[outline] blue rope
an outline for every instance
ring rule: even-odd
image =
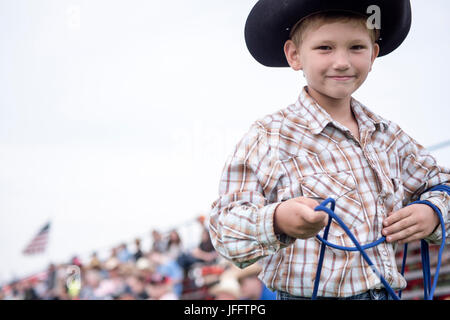
[[[319,257],[318,265],[316,275],[316,279],[320,279],[320,276],[322,268],[326,246],[325,244],[322,244],[320,252]],[[331,204],[331,211],[334,215],[335,206],[335,202],[332,198],[325,200],[322,204],[325,209],[327,210],[329,209],[325,207],[329,201]],[[331,224],[332,220],[331,217],[328,221],[326,228],[324,230],[324,234],[325,240],[328,236],[328,234]],[[313,298],[314,300],[317,295],[317,293],[319,281],[315,281],[313,292]]]
[[[404,276],[405,269],[406,265],[407,253],[408,247],[408,243],[404,244],[403,256],[402,263],[401,271],[401,275]],[[402,294],[402,290],[399,290],[398,297],[401,299]]]
[[[425,240],[421,240],[422,265],[424,277],[424,299],[429,300],[433,300],[434,293],[437,286],[438,277],[440,270],[443,252],[445,247],[446,236],[446,232],[445,225],[443,218],[439,209],[435,205],[430,202],[425,200],[426,201],[416,201],[412,203],[426,204],[433,208],[433,209],[438,215],[440,221],[442,233],[442,241],[438,253],[438,261],[436,267],[435,275],[432,286],[430,262],[429,255],[428,244]],[[446,192],[450,193],[450,189],[448,186]]]
[[[429,291],[431,274],[430,270],[429,257],[429,249],[428,245],[425,241],[421,241],[421,252],[422,266],[423,276],[424,296],[424,300],[429,300],[430,293]]]
[[[321,246],[312,297],[313,300],[317,298],[317,294],[323,263],[325,251],[327,246],[340,250],[347,251],[359,251],[364,259],[375,273],[379,276],[380,280],[387,291],[394,300],[401,300],[401,290],[398,296],[382,275],[376,268],[366,253],[365,250],[376,246],[386,240],[384,236],[375,241],[365,245],[361,245],[356,238],[342,220],[335,213],[335,200],[329,197],[313,210],[318,211],[325,211],[329,216],[329,220],[327,225],[324,230],[323,237],[315,235],[321,242]],[[429,251],[428,244],[425,240],[421,240],[421,249],[422,263],[424,282],[424,300],[433,300],[434,292],[436,288],[440,269],[443,251],[445,246],[446,236],[445,223],[439,208],[430,202],[426,201],[415,201],[408,205],[417,204],[425,204],[430,206],[435,212],[438,215],[442,232],[442,239],[438,255],[438,260],[434,280],[432,285],[430,266]],[[336,221],[354,243],[355,247],[348,247],[336,245],[327,241],[329,230],[331,226],[332,218]],[[447,192],[450,196],[450,187],[443,185],[438,185],[426,191],[442,191]],[[407,251],[407,244],[404,245],[404,255],[402,265],[401,274],[404,275]],[[331,209],[326,206],[331,203]]]

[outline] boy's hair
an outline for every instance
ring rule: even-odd
[[[379,39],[380,33],[380,29],[371,29],[367,28],[367,17],[356,13],[351,12],[335,11],[325,11],[327,12],[322,12],[311,15],[299,21],[292,29],[290,34],[290,38],[294,43],[298,47],[299,47],[303,39],[304,34],[307,29],[312,28],[316,29],[325,23],[344,22],[348,22],[363,26],[366,28],[371,38],[373,44]]]

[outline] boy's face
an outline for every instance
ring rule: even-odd
[[[304,33],[300,44],[297,48],[292,40],[288,40],[285,45],[285,53],[290,66],[296,71],[303,70],[309,88],[326,97],[336,99],[343,99],[347,98],[360,87],[365,80],[379,51],[378,45],[373,43],[367,29],[358,23],[335,22],[333,23],[326,23],[317,28],[307,28]]]

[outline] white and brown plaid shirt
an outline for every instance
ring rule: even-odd
[[[273,216],[275,208],[283,201],[300,196],[326,198],[331,197],[336,199],[336,214],[341,217],[362,245],[381,238],[382,222],[389,212],[396,211],[419,197],[430,201],[440,209],[447,223],[450,198],[446,193],[434,191],[421,194],[425,190],[439,184],[450,184],[450,170],[438,165],[428,151],[409,136],[396,124],[379,117],[353,98],[351,106],[359,126],[360,141],[355,140],[349,130],[331,118],[329,114],[312,99],[305,87],[295,103],[254,123],[237,145],[227,161],[220,182],[219,197],[212,205],[210,216],[210,233],[214,246],[219,253],[242,268],[262,258],[263,268],[260,277],[269,288],[300,296],[311,296],[319,253],[320,243],[315,237],[305,240],[276,235],[273,229]],[[346,252],[327,247],[325,255],[318,296],[344,297],[358,294],[382,286],[379,278],[363,259],[359,252]],[[366,251],[375,265],[394,289],[404,288],[407,283],[398,271],[395,256],[396,245],[384,243]],[[354,246],[343,230],[334,221],[329,234],[329,241],[342,246]],[[426,239],[437,244],[441,238],[440,227]]]

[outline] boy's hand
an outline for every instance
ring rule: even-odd
[[[325,227],[328,221],[328,216],[325,212],[319,211],[314,211],[314,208],[320,204],[315,200],[304,197],[298,197],[282,202],[276,209],[274,215],[274,227],[275,233],[279,234],[283,233],[294,238],[306,239],[314,236],[324,227]]]
[[[389,213],[387,218],[383,222],[384,229],[383,227],[382,233],[386,238],[387,242],[394,242],[398,241],[401,244],[407,243],[425,238],[431,234],[439,224],[439,219],[438,217],[430,206],[423,204],[414,204],[393,212]]]

